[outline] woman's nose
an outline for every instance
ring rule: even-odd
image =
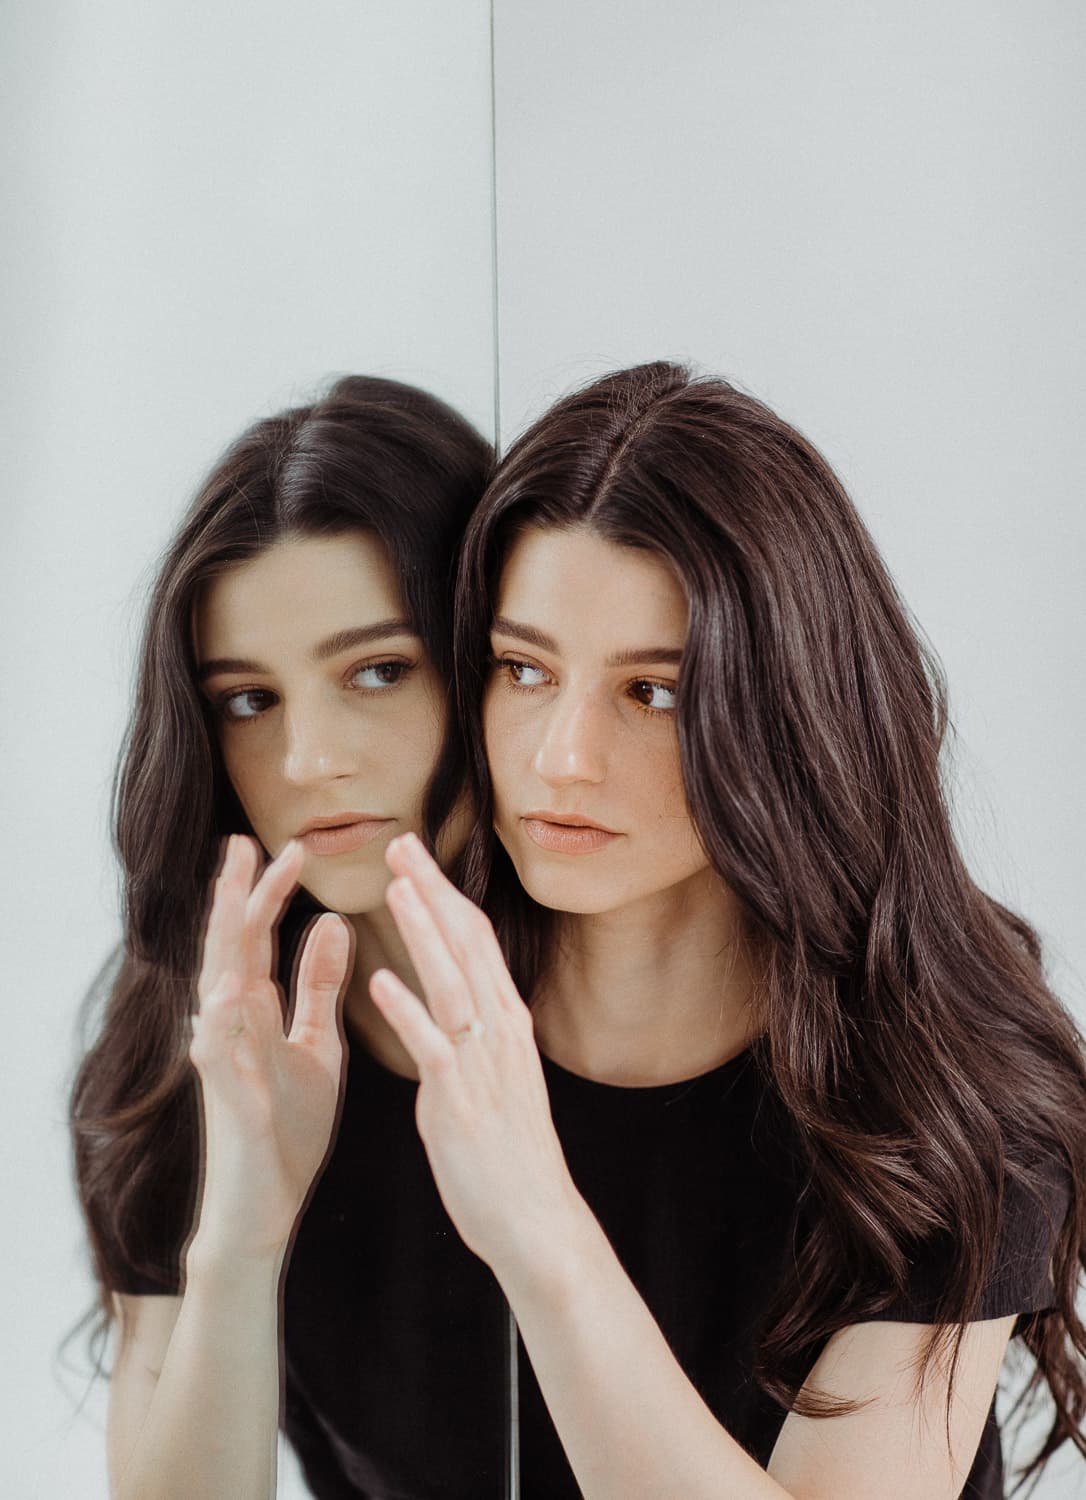
[[[603,779],[607,762],[607,736],[609,732],[603,707],[586,694],[575,696],[567,692],[559,694],[545,720],[545,732],[534,757],[533,768],[548,785],[558,786],[581,781],[596,783]]]
[[[285,719],[285,743],[283,771],[286,780],[300,787],[353,774],[355,767],[351,749],[337,715],[323,711],[317,706],[308,706],[303,711],[287,712]]]

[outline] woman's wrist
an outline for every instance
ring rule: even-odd
[[[200,1226],[190,1242],[185,1255],[186,1286],[191,1287],[194,1283],[226,1289],[238,1281],[255,1287],[265,1284],[277,1288],[289,1247],[289,1240],[262,1245],[244,1245],[212,1226]]]
[[[491,1266],[511,1305],[542,1304],[549,1307],[562,1306],[573,1296],[581,1283],[586,1265],[606,1240],[601,1227],[584,1199],[570,1182],[568,1193],[560,1211],[546,1215],[545,1224],[533,1231],[525,1225],[507,1254]]]

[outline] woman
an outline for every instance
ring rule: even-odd
[[[109,1451],[114,1495],[266,1496],[273,1491],[281,1367],[286,1377],[287,1425],[319,1494],[360,1493],[345,1471],[386,1464],[380,1445],[334,1452],[313,1387],[341,1368],[336,1394],[360,1398],[359,1364],[397,1400],[393,1361],[416,1358],[396,1340],[405,1305],[373,1307],[387,1273],[363,1244],[343,1267],[314,1215],[291,1252],[291,1236],[331,1143],[341,1091],[342,1051],[335,1004],[346,976],[342,1018],[360,1065],[349,1068],[338,1152],[327,1161],[329,1184],[346,1174],[347,1201],[372,1206],[398,1168],[385,1128],[383,1086],[402,1087],[405,1055],[367,996],[366,979],[379,962],[415,979],[382,902],[388,875],[382,854],[392,836],[417,829],[447,862],[466,837],[462,750],[450,727],[451,587],[456,546],[488,475],[490,448],[443,402],[395,381],[347,377],[318,402],[255,424],[212,471],[164,560],[150,603],[133,718],[118,785],[115,835],[125,876],[125,942],[98,1039],[81,1066],[71,1102],[77,1176],[107,1318],[120,1318],[110,1398]],[[465,1268],[500,1333],[500,1303],[492,1278],[451,1233],[419,1146],[401,1129],[441,1233],[444,1259]],[[410,1328],[416,1339],[462,1334],[463,1310],[434,1293]],[[499,1364],[497,1416],[463,1461],[469,1485],[489,1466],[497,1486],[502,1454]],[[274,978],[297,968],[296,1003],[286,1030]],[[289,1262],[284,1359],[279,1352],[279,1279]],[[385,1439],[391,1462],[418,1463],[418,1437],[408,1445]],[[204,939],[207,889],[228,839]],[[302,944],[305,921],[324,907],[347,917],[321,916]],[[307,1327],[304,1306],[321,1303],[321,1328]],[[408,1312],[420,1302],[413,1284],[403,1286]],[[278,957],[272,938],[284,907]]]
[[[1068,1437],[1084,1453],[1086,1335],[1073,1301],[1086,1250],[1086,1064],[1075,1024],[1044,984],[1035,933],[971,882],[952,834],[937,767],[946,718],[944,692],[859,518],[820,454],[767,408],[725,384],[660,363],[613,374],[558,403],[508,453],[468,529],[458,584],[457,654],[480,820],[466,852],[467,886],[490,912],[498,935],[410,836],[391,842],[389,901],[423,988],[378,969],[370,992],[419,1068],[418,1123],[442,1198],[465,1243],[494,1270],[523,1335],[521,1430],[526,1495],[754,1500],[1003,1494],[993,1395],[1009,1338],[1026,1344],[1056,1409],[1038,1464]]]

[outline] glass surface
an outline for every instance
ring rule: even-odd
[[[20,1228],[4,1274],[7,1392],[0,1451],[2,1493],[105,1497],[105,1380],[88,1385],[84,1335],[74,1338],[57,1366],[54,1353],[94,1295],[71,1185],[64,1103],[75,1051],[74,1019],[85,988],[119,935],[115,868],[108,844],[109,783],[129,705],[134,653],[154,562],[201,478],[227,442],[256,418],[307,399],[332,376],[358,371],[414,382],[434,392],[493,435],[490,34],[489,0],[334,0],[92,6],[28,1],[3,7],[5,197],[3,622],[5,650],[3,820],[8,850],[19,850],[5,906],[8,968],[5,1202]],[[304,1492],[286,1468],[281,1500]]]

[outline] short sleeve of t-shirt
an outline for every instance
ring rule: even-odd
[[[110,1290],[120,1295],[152,1295],[175,1296],[181,1293],[180,1278],[170,1278],[165,1272],[160,1276],[150,1275],[134,1267],[126,1266],[121,1275],[113,1277]]]
[[[1024,1180],[1007,1176],[1005,1181],[994,1266],[983,1291],[975,1320],[996,1319],[1018,1313],[1015,1334],[1029,1315],[1049,1311],[1058,1306],[1052,1275],[1053,1251],[1069,1205],[1070,1187],[1066,1170],[1051,1162],[1033,1169]],[[869,1316],[875,1320],[929,1323],[937,1321],[937,1304],[952,1269],[953,1245],[947,1240],[922,1249],[913,1260],[909,1282],[904,1294],[882,1311]]]

